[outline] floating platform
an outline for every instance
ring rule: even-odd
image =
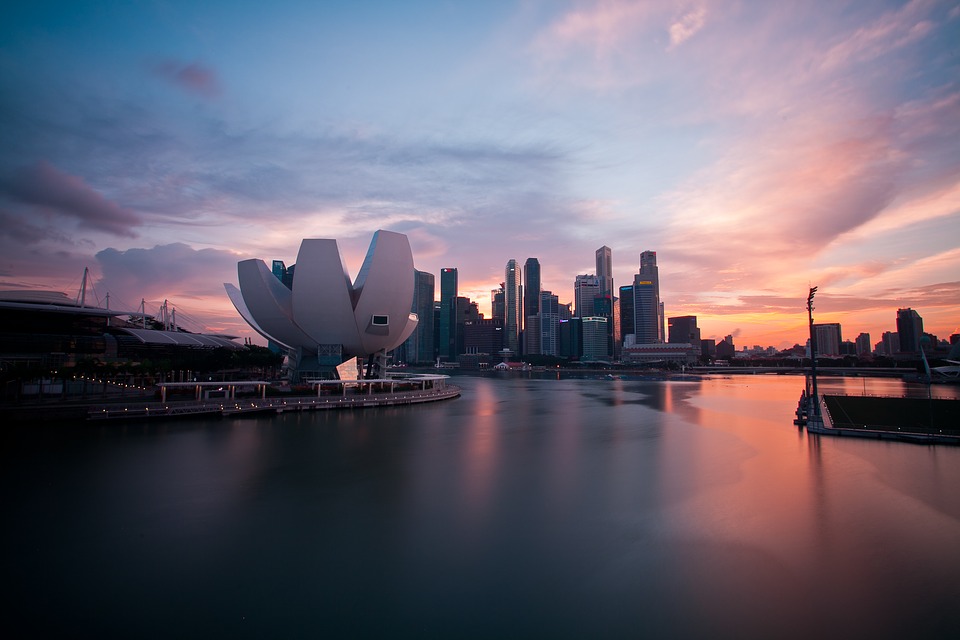
[[[960,445],[960,399],[833,395],[821,395],[818,414],[815,410],[811,398],[804,393],[799,402],[795,424],[817,434],[892,440],[921,443],[936,443]]]

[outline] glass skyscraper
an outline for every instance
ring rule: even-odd
[[[510,258],[505,268],[504,290],[505,308],[504,346],[518,356],[521,306],[520,292],[521,272],[516,260]]]
[[[438,356],[449,361],[455,361],[457,357],[456,310],[456,302],[458,294],[458,270],[454,268],[442,268],[441,273],[441,285]]]

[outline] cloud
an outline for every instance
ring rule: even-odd
[[[24,244],[34,244],[46,238],[45,230],[5,211],[0,210],[0,235],[16,242]]]
[[[215,72],[197,63],[185,63],[173,60],[168,60],[155,64],[151,68],[154,74],[166,80],[175,86],[189,93],[208,99],[217,98],[221,92],[220,86]]]
[[[109,293],[127,304],[134,304],[142,298],[151,299],[175,298],[180,301],[215,299],[222,305],[228,304],[221,283],[236,281],[237,261],[244,258],[233,252],[214,249],[195,249],[184,243],[172,243],[148,248],[135,248],[124,250],[109,248],[98,252],[95,257],[99,265],[101,276],[97,283],[98,290]]]
[[[824,55],[822,65],[828,69],[856,62],[869,61],[908,45],[923,38],[933,30],[934,24],[925,17],[933,5],[927,0],[913,0],[897,10],[885,13],[868,25],[859,28],[848,34],[839,42],[828,49]]]
[[[705,7],[699,7],[684,14],[669,27],[670,43],[671,48],[678,46],[702,29],[705,25],[707,12]]]
[[[2,184],[3,191],[11,198],[22,203],[38,206],[54,213],[77,220],[80,227],[109,233],[117,236],[137,237],[132,228],[142,224],[138,216],[105,198],[79,178],[62,172],[48,162],[42,161],[32,166],[19,169]]]

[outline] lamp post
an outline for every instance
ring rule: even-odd
[[[817,287],[810,287],[807,301],[807,305],[809,324],[810,348],[811,352],[811,370],[814,411],[813,415],[820,418],[820,408],[817,381],[816,358],[816,342],[815,333],[813,327],[813,321],[812,312],[814,308],[813,303],[814,296],[817,291]]]

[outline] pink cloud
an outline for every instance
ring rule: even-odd
[[[707,12],[705,7],[699,7],[691,11],[685,13],[672,24],[669,26],[670,42],[671,49],[678,46],[701,30],[705,25]]]
[[[933,29],[933,23],[925,18],[932,4],[926,0],[914,0],[898,10],[886,13],[870,24],[854,31],[829,49],[823,57],[823,66],[829,69],[841,65],[846,65],[853,61],[860,62],[871,60],[921,39]]]
[[[170,60],[154,65],[153,70],[159,76],[167,80],[179,88],[207,99],[214,98],[220,95],[220,86],[215,72],[196,63],[189,63],[185,64],[178,61]]]
[[[64,173],[46,161],[42,161],[32,166],[20,169],[4,185],[5,192],[17,201],[41,207],[56,214],[77,220],[81,227],[106,232],[117,236],[136,237],[133,227],[139,226],[142,222],[137,215],[107,199],[84,182],[81,178]]]

